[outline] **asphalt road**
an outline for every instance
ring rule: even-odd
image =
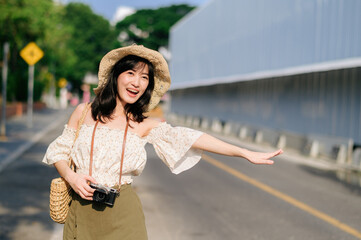
[[[41,138],[39,142],[34,145],[13,161],[0,173],[0,240],[6,240],[10,239],[15,240],[19,239],[23,240],[38,239],[50,239],[54,231],[54,225],[49,216],[49,191],[51,179],[58,176],[55,168],[41,163],[43,157],[49,143],[56,138],[56,136],[61,134],[62,128],[57,128]]]
[[[175,239],[179,240],[200,239],[227,239],[278,240],[282,239],[295,240],[315,239],[322,240],[361,239],[361,191],[359,187],[350,186],[336,179],[333,173],[318,170],[289,162],[281,158],[276,158],[276,164],[272,166],[259,166],[253,165],[241,159],[231,158],[207,153],[206,159],[213,158],[228,166],[233,175],[203,160],[191,170],[175,177],[151,152],[146,169],[136,183],[137,189],[144,205],[148,226],[161,226],[164,233],[160,235],[150,227],[148,230],[150,239]],[[243,174],[249,177],[246,182],[238,177]],[[299,207],[306,207],[307,212]],[[288,202],[279,197],[285,198]]]
[[[136,179],[133,185],[140,196],[146,217],[148,231],[150,240],[192,240],[204,239],[211,240],[240,239],[259,240],[263,239],[272,240],[323,239],[328,240],[361,239],[361,188],[342,183],[330,172],[317,170],[278,158],[274,166],[255,166],[241,159],[231,158],[210,154],[192,169],[179,175],[173,175],[155,154],[150,145],[147,167],[142,175]],[[61,133],[62,129],[58,128],[48,134],[0,173],[0,239],[4,240],[56,239],[61,237],[61,225],[54,224],[48,215],[48,200],[50,180],[58,175],[54,168],[41,164],[41,160],[49,143]],[[226,165],[215,164],[214,159]]]

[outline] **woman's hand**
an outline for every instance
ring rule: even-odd
[[[256,164],[272,164],[274,163],[270,158],[274,157],[284,152],[280,149],[271,153],[267,153],[255,152],[224,142],[207,134],[203,134],[192,146],[192,147],[206,151],[218,154],[226,155],[227,156],[242,157],[246,159],[250,162]]]
[[[96,183],[95,179],[87,175],[82,174],[74,172],[68,165],[68,162],[64,160],[61,160],[55,163],[54,164],[54,165],[59,173],[70,185],[75,192],[84,199],[88,200],[92,200],[93,192],[94,194],[95,189],[91,188],[88,183],[90,182],[96,184]]]
[[[94,194],[95,189],[91,188],[88,183],[89,182],[96,184],[96,183],[95,179],[90,176],[78,173],[73,172],[68,178],[68,182],[74,191],[82,198],[88,200],[92,200],[93,192]]]
[[[283,153],[283,150],[281,149],[278,150],[274,152],[268,153],[255,152],[247,150],[243,152],[244,158],[245,158],[250,162],[254,164],[267,164],[269,165],[274,163],[274,161],[270,159]]]

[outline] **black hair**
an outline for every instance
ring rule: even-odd
[[[96,121],[98,118],[103,124],[105,119],[113,119],[111,117],[116,106],[116,99],[120,97],[118,91],[118,83],[117,79],[120,74],[126,71],[137,68],[138,64],[142,63],[148,66],[149,72],[148,74],[149,80],[148,86],[142,96],[134,103],[125,105],[125,112],[127,117],[131,116],[133,121],[141,122],[147,117],[143,115],[147,110],[151,97],[154,87],[154,69],[152,63],[145,59],[138,56],[133,55],[129,55],[119,60],[112,68],[105,85],[96,96],[91,106],[92,110],[92,118]]]

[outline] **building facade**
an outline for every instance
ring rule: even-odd
[[[361,1],[357,0],[211,0],[203,6],[197,9],[176,24],[171,31],[170,47],[172,52],[171,69],[172,79],[171,100],[171,110],[177,114],[196,116],[202,118],[216,118],[222,121],[231,121],[295,133],[302,135],[314,135],[332,138],[349,139],[356,147],[361,145],[361,16]]]

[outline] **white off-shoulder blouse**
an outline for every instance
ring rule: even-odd
[[[201,150],[190,148],[193,144],[203,133],[195,130],[183,127],[173,127],[165,122],[161,122],[158,126],[154,127],[146,137],[141,137],[129,130],[127,136],[124,158],[121,184],[129,184],[133,181],[132,176],[136,176],[141,174],[146,164],[146,157],[145,144],[148,143],[152,144],[157,154],[161,159],[170,169],[175,174],[180,173],[194,166],[200,160],[202,152]],[[119,177],[122,145],[124,134],[124,130],[118,129],[112,129],[105,126],[98,126],[95,133],[93,156],[93,167],[92,176],[98,183],[109,187],[119,184]],[[94,126],[83,124],[80,129],[78,138],[73,146],[76,130],[65,125],[63,133],[50,144],[43,159],[43,163],[52,164],[60,160],[69,160],[69,156],[72,158],[77,168],[77,172],[88,175],[89,174],[90,152],[91,140]]]

